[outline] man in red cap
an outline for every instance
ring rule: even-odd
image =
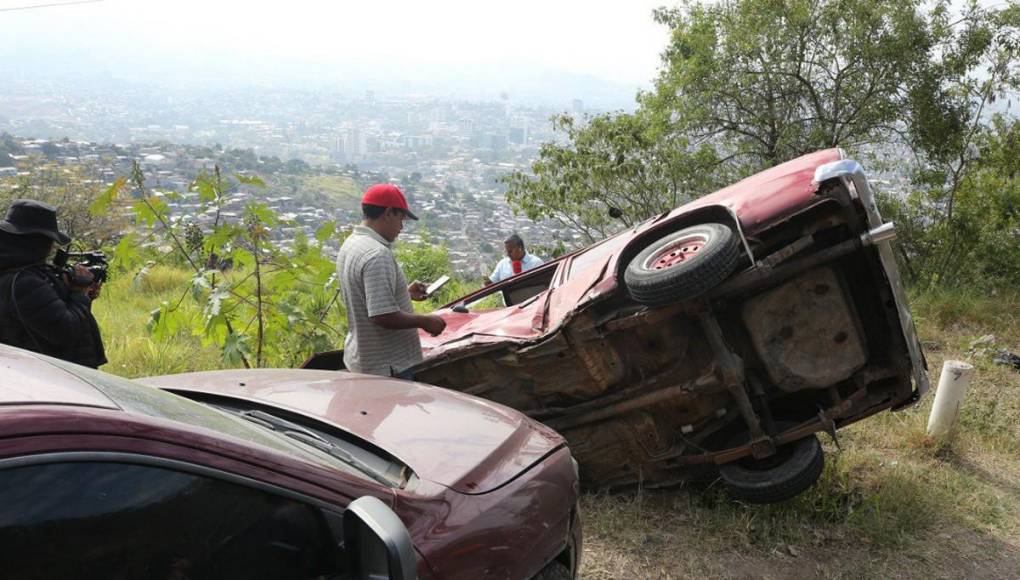
[[[433,335],[439,335],[445,328],[445,321],[439,316],[414,313],[411,300],[424,301],[426,286],[418,281],[408,284],[392,250],[392,245],[402,230],[404,219],[418,219],[410,210],[402,192],[393,184],[376,184],[367,189],[362,198],[363,223],[355,227],[340,249],[337,260],[337,272],[347,313],[349,330],[344,344],[344,360],[346,368],[356,372],[412,379],[409,368],[422,360],[418,329],[423,329]]]

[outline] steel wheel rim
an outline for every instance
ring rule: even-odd
[[[654,253],[642,264],[643,269],[651,271],[659,271],[668,269],[676,265],[690,260],[701,252],[708,242],[708,236],[700,233],[696,234],[692,233],[675,240],[665,247]]]

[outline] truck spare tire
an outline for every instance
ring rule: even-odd
[[[699,296],[725,280],[734,269],[740,256],[737,237],[729,227],[715,223],[707,223],[685,228],[656,240],[643,250],[628,263],[624,277],[629,296],[638,303],[656,306]]]

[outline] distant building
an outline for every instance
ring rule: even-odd
[[[527,129],[523,127],[512,127],[509,132],[509,142],[516,145],[527,145]]]
[[[368,137],[366,133],[358,128],[348,128],[337,140],[337,149],[347,161],[352,162],[360,160],[368,153]]]

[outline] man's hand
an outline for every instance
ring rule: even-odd
[[[433,336],[437,336],[443,332],[446,326],[446,321],[437,315],[425,315],[422,323],[421,328]]]
[[[95,282],[87,288],[87,293],[91,300],[97,300],[101,295],[102,286],[102,282]]]
[[[416,280],[408,286],[408,291],[412,300],[417,301],[424,301],[427,297],[426,291],[428,286],[421,282]]]
[[[83,293],[88,292],[93,285],[93,275],[86,267],[81,264],[74,265],[74,273],[73,278],[64,273],[64,280],[72,292]]]

